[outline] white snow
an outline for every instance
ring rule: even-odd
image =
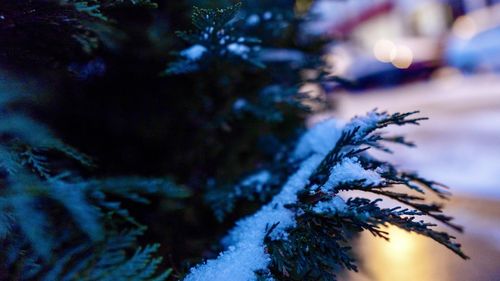
[[[319,202],[314,206],[313,211],[317,213],[333,213],[340,212],[344,211],[347,207],[347,206],[344,200],[339,196],[334,196],[331,200],[327,201],[323,201]]]
[[[229,281],[251,281],[256,280],[255,271],[262,269],[266,269],[270,262],[270,257],[265,251],[264,240],[267,228],[278,222],[280,223],[273,232],[275,238],[282,234],[286,228],[293,226],[295,223],[293,212],[283,206],[293,203],[297,200],[296,193],[307,184],[308,179],[315,169],[324,158],[320,155],[313,155],[302,163],[301,167],[287,182],[280,193],[268,204],[255,214],[239,221],[236,226],[225,239],[224,244],[228,246],[227,250],[220,254],[217,259],[208,261],[204,264],[191,269],[190,273],[183,281],[204,281],[208,280]]]
[[[230,52],[236,55],[240,56],[244,58],[247,58],[250,51],[250,49],[247,45],[238,43],[232,43],[228,45],[227,48]]]
[[[241,183],[241,185],[246,186],[255,186],[257,192],[261,191],[263,186],[270,180],[272,176],[270,172],[266,170],[262,170],[262,171],[256,173],[244,179]]]
[[[246,23],[251,26],[257,25],[260,21],[260,19],[259,15],[255,14],[250,15],[247,19],[246,22]]]
[[[347,130],[351,130],[351,131],[357,127],[359,127],[359,129],[357,133],[358,138],[359,137],[369,130],[372,130],[376,128],[378,122],[388,117],[389,116],[385,113],[379,113],[374,110],[369,112],[366,115],[362,116],[357,116],[351,120],[345,129]]]
[[[304,134],[297,145],[292,157],[296,160],[303,160],[297,172],[290,177],[283,187],[280,193],[275,196],[271,202],[252,215],[237,222],[234,228],[222,242],[228,249],[221,253],[217,259],[210,260],[198,266],[194,267],[184,281],[205,281],[209,280],[228,281],[256,281],[255,271],[266,270],[272,258],[266,253],[264,241],[267,231],[273,224],[279,223],[271,234],[271,239],[288,239],[286,230],[296,224],[295,218],[296,214],[284,206],[297,202],[297,193],[307,185],[311,176],[327,154],[334,146],[340,137],[342,128],[336,120],[328,120],[317,125]],[[377,183],[382,180],[376,172],[364,170],[356,158],[347,158],[331,169],[331,175],[323,188],[331,190],[342,182],[360,179],[366,179],[368,183]],[[330,201],[318,203],[312,210],[319,212],[332,211],[343,211],[346,207],[344,200],[338,196],[334,196]],[[268,180],[271,175],[264,172],[246,180],[264,182]],[[368,126],[373,125],[371,116],[369,122],[361,118],[354,120],[355,123]],[[353,124],[347,124],[347,128]]]
[[[263,18],[266,20],[268,20],[272,18],[272,12],[268,11],[267,11],[263,14]]]
[[[233,105],[233,109],[237,111],[241,110],[247,106],[248,104],[247,100],[242,98],[238,98],[234,103]]]
[[[302,136],[297,145],[293,153],[293,158],[298,159],[303,159],[314,153],[322,155],[325,155],[333,148],[341,134],[341,124],[333,119],[329,119],[320,123],[319,123],[313,127]]]
[[[181,51],[180,55],[192,61],[196,61],[196,60],[200,59],[207,50],[206,47],[202,46],[203,45],[196,44],[182,51]]]
[[[343,159],[340,163],[336,165],[331,169],[329,178],[325,184],[321,187],[322,191],[327,192],[334,191],[337,186],[342,183],[350,181],[360,180],[364,179],[365,180],[364,184],[368,185],[373,184],[380,184],[383,180],[379,174],[375,171],[369,170],[365,170],[361,165],[357,159],[354,157],[352,158],[347,158]]]

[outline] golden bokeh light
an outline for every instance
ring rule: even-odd
[[[397,68],[402,69],[406,69],[410,67],[413,62],[414,55],[413,54],[412,50],[408,47],[403,45],[399,45],[392,50],[390,57],[391,59],[391,63]]]
[[[376,42],[373,49],[373,53],[376,59],[382,62],[388,63],[391,62],[391,55],[395,48],[396,50],[396,46],[392,41],[384,39],[381,39]]]
[[[413,52],[410,48],[405,45],[397,44],[389,40],[383,39],[379,39],[375,44],[373,49],[373,53],[376,59],[381,62],[387,63],[391,63],[397,68],[402,69],[406,69],[410,67],[413,62],[414,58]]]
[[[370,278],[358,280],[383,281],[428,281],[432,280],[447,281],[451,281],[440,276],[433,265],[433,260],[428,258],[432,254],[427,246],[428,244],[426,238],[420,236],[395,227],[388,227],[390,242],[385,241],[382,239],[373,237],[370,235],[364,235],[361,240],[362,256],[366,257],[363,270]],[[432,276],[439,276],[439,279],[433,279]]]

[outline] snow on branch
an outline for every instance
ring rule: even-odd
[[[444,196],[430,181],[424,181],[415,176],[418,183],[414,182],[404,173],[400,173],[390,164],[369,157],[365,151],[371,147],[380,148],[377,142],[385,140],[376,130],[391,125],[417,124],[422,118],[409,119],[416,112],[404,114],[390,114],[373,111],[362,117],[356,117],[342,128],[336,120],[329,120],[321,123],[310,129],[299,141],[291,157],[295,161],[303,159],[298,169],[287,181],[280,192],[271,201],[255,214],[238,221],[235,227],[223,241],[227,249],[216,258],[193,268],[184,281],[220,280],[225,281],[246,281],[255,280],[259,277],[272,278],[279,276],[288,280],[301,280],[305,277],[321,280],[335,280],[335,274],[329,270],[321,270],[327,268],[337,269],[342,266],[348,269],[357,270],[346,249],[339,241],[344,241],[339,226],[351,223],[385,238],[386,233],[377,227],[387,223],[428,236],[449,248],[466,259],[458,244],[452,242],[453,237],[430,229],[434,225],[418,221],[412,221],[414,216],[426,215],[437,219],[448,225],[450,218],[440,214],[441,209],[434,204],[414,203],[414,196],[393,193],[384,189],[395,183],[403,183],[409,186],[428,183],[427,188]],[[380,209],[377,204],[380,200],[372,201],[361,198],[351,198],[347,201],[336,194],[341,190],[354,190],[359,189],[392,198],[414,209]],[[298,246],[307,237],[315,237],[310,242],[331,246],[320,255],[307,252],[310,245]],[[325,226],[318,230],[309,222],[314,218],[325,220]],[[326,259],[322,259],[321,255],[331,255],[330,264],[322,264]],[[329,226],[332,221],[338,222],[334,226]]]

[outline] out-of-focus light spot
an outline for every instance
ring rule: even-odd
[[[376,42],[373,49],[373,53],[376,59],[382,62],[387,62],[385,63],[391,62],[391,54],[396,48],[396,46],[392,41],[384,39],[381,39]]]
[[[413,238],[414,238],[410,233],[400,229],[392,227],[391,229],[390,238],[390,243],[388,243],[384,249],[386,255],[389,256],[398,257],[407,256],[411,256],[411,254],[415,252],[416,243],[414,243]]]
[[[410,67],[413,62],[414,55],[413,54],[412,50],[406,46],[402,45],[398,45],[400,46],[397,46],[391,51],[390,58],[391,63],[397,68],[402,69],[406,69]]]
[[[404,45],[397,45],[391,41],[386,39],[378,40],[374,46],[373,52],[376,59],[382,62],[387,63],[392,63],[396,68],[403,69],[409,68],[413,62],[414,56],[413,51],[408,47]]]
[[[467,40],[473,37],[478,32],[478,28],[477,24],[471,16],[461,16],[455,21],[452,30],[454,35],[461,39]]]
[[[432,269],[430,266],[434,263],[425,257],[429,249],[425,248],[426,244],[422,244],[426,241],[424,238],[400,229],[396,227],[388,227],[390,241],[388,242],[381,240],[376,241],[368,240],[363,241],[366,243],[370,242],[373,248],[369,249],[369,260],[366,265],[368,269],[373,275],[371,280],[388,281],[401,280],[410,281],[433,280],[424,278],[428,274],[432,275]],[[448,280],[440,278],[438,280]]]

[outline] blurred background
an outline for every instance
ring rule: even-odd
[[[500,279],[500,0],[369,0],[335,1],[322,0],[311,3],[310,12],[317,18],[304,27],[304,33],[339,40],[329,46],[324,59],[331,68],[326,71],[347,79],[345,83],[333,83],[325,87],[307,83],[303,90],[311,95],[324,96],[335,108],[330,115],[345,119],[378,107],[392,112],[420,110],[422,115],[431,118],[419,127],[403,128],[394,132],[405,134],[418,145],[418,149],[396,148],[395,154],[383,157],[393,160],[400,166],[450,186],[454,196],[447,209],[465,228],[465,234],[455,233],[472,259],[464,262],[429,240],[395,229],[391,229],[392,244],[364,235],[359,242],[359,255],[364,264],[360,274],[349,274],[345,280],[404,281],[458,280],[493,281]],[[326,116],[315,116],[316,121]]]

